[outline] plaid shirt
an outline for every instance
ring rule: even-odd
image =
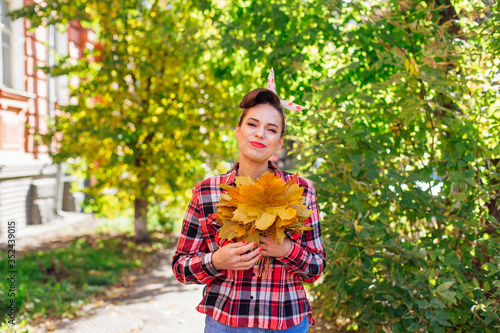
[[[302,282],[311,283],[318,279],[325,266],[325,253],[322,240],[315,191],[303,178],[297,177],[298,185],[304,188],[305,204],[314,212],[304,223],[316,228],[302,233],[286,234],[292,241],[292,247],[287,256],[280,258],[271,258],[270,270],[267,278],[257,277],[257,266],[248,270],[216,270],[213,265],[212,254],[226,242],[218,238],[219,223],[215,219],[215,214],[221,193],[220,183],[235,186],[234,182],[238,166],[238,162],[232,170],[225,174],[206,179],[193,188],[193,195],[185,216],[181,234],[173,260],[172,267],[177,279],[184,284],[206,284],[203,293],[203,299],[196,309],[200,312],[209,315],[223,324],[234,327],[254,327],[283,330],[299,324],[307,314],[310,326],[315,323]],[[269,167],[286,182],[294,176],[279,169],[270,161]]]

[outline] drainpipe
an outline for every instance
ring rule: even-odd
[[[63,218],[66,214],[62,209],[63,196],[64,186],[64,177],[65,167],[62,163],[57,164],[56,181],[56,198],[55,196],[56,207],[55,207],[57,215]],[[48,28],[48,42],[47,57],[49,66],[55,66],[55,60],[53,54],[50,52],[56,52],[55,29],[55,25],[50,25]],[[55,115],[55,106],[56,98],[52,94],[53,86],[51,85],[55,85],[54,78],[48,73],[47,78],[48,82],[47,87],[49,122],[53,119]],[[49,152],[52,152],[52,141],[49,144]]]

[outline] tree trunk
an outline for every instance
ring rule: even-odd
[[[140,198],[136,198],[134,202],[135,214],[135,233],[134,240],[139,243],[148,242],[150,241],[150,237],[147,228],[147,215],[148,203],[147,199]]]
[[[445,6],[444,8],[440,10],[440,16],[444,19],[439,23],[443,24],[449,21],[451,21],[451,25],[449,27],[448,31],[450,32],[451,36],[455,36],[461,33],[461,26],[456,23],[455,22],[458,17],[457,18],[457,13],[453,5],[450,0],[445,0],[443,1],[437,1],[435,2],[437,6],[444,4]]]

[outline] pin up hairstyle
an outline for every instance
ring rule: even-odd
[[[246,94],[241,101],[239,107],[243,109],[243,112],[241,113],[238,125],[241,127],[243,121],[248,111],[248,109],[261,104],[267,104],[271,106],[278,111],[279,114],[282,121],[281,137],[285,136],[284,135],[285,125],[285,120],[283,110],[280,104],[280,98],[271,90],[263,88],[257,88]]]

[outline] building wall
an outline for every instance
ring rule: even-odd
[[[54,64],[54,52],[76,58],[82,57],[82,51],[88,40],[89,32],[76,22],[71,24],[64,34],[54,27],[41,27],[31,30],[30,22],[22,18],[12,22],[4,16],[5,11],[19,8],[28,3],[22,0],[1,0],[1,6],[2,21],[0,25],[2,50],[0,56],[0,114],[0,234],[5,231],[8,220],[15,219],[17,226],[46,223],[57,217],[57,212],[62,206],[62,201],[64,176],[61,172],[61,167],[52,163],[49,154],[50,146],[44,144],[38,140],[39,134],[47,134],[48,125],[55,112],[56,106],[67,104],[69,100],[68,91],[68,77],[52,78],[37,68]]]

